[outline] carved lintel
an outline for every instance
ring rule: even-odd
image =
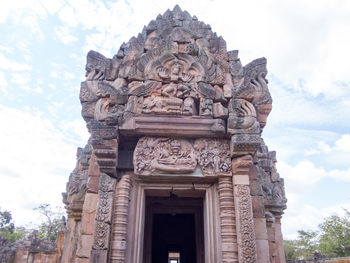
[[[247,175],[249,174],[249,170],[251,166],[253,163],[253,159],[251,155],[243,155],[245,156],[234,158],[232,161],[232,169],[233,175]]]
[[[252,202],[250,194],[249,185],[234,185],[234,197],[235,201],[236,221],[237,232],[238,246],[238,252],[239,262],[250,263],[257,263],[257,255],[255,239],[255,234],[253,217],[252,206]]]
[[[136,174],[143,175],[157,174],[180,173],[189,173],[193,172],[197,164],[195,153],[193,147],[189,141],[181,139],[154,137],[142,137],[139,141],[134,152],[134,169]]]

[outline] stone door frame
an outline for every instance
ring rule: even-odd
[[[126,255],[125,262],[143,263],[143,257],[144,233],[145,226],[146,202],[146,196],[165,196],[172,191],[180,197],[203,197],[203,203],[204,245],[204,263],[217,262],[221,262],[222,260],[220,227],[218,186],[216,178],[212,178],[207,182],[201,182],[202,178],[183,178],[185,182],[180,182],[182,176],[173,176],[166,178],[161,182],[158,180],[151,181],[151,176],[147,178],[140,178],[132,173],[128,173],[132,181],[132,186],[130,195],[129,218],[127,233],[126,248]]]

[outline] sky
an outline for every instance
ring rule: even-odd
[[[53,207],[63,206],[61,196],[70,173],[75,165],[77,147],[84,147],[89,137],[85,124],[80,114],[79,90],[80,82],[84,80],[86,55],[89,50],[95,50],[111,58],[118,50],[121,44],[140,32],[151,20],[176,4],[212,27],[215,32],[226,40],[228,50],[238,50],[243,65],[262,56],[267,58],[269,87],[273,100],[273,108],[262,135],[270,150],[277,151],[277,167],[280,174],[285,180],[286,195],[288,199],[287,208],[282,220],[284,238],[296,238],[298,229],[313,230],[327,216],[343,213],[343,209],[350,209],[350,59],[350,0],[307,0],[228,1],[220,0],[183,1],[159,0],[150,1],[140,0],[119,1],[63,0],[12,0],[2,3],[0,12],[0,208],[11,211],[16,226],[41,222],[38,214],[32,209],[42,203],[50,203]]]

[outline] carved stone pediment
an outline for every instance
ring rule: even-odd
[[[181,139],[148,137],[142,137],[139,141],[134,152],[134,167],[135,173],[140,175],[161,174],[170,174],[174,173],[178,174],[185,173],[192,173],[197,165],[195,153],[191,143],[189,141]]]

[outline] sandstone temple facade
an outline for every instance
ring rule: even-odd
[[[210,26],[176,6],[172,11],[168,10],[144,27],[140,34],[121,46],[117,54],[110,59],[94,51],[87,53],[86,80],[81,83],[80,98],[83,116],[91,136],[85,148],[78,149],[76,166],[67,183],[67,192],[63,194],[68,215],[63,246],[62,262],[117,262],[138,263],[179,262],[183,263],[256,262],[285,262],[281,230],[281,217],[286,206],[283,180],[276,171],[275,152],[270,152],[261,137],[272,102],[265,77],[267,73],[265,58],[256,59],[245,66],[241,65],[237,50],[227,51],[225,40],[212,31]]]

